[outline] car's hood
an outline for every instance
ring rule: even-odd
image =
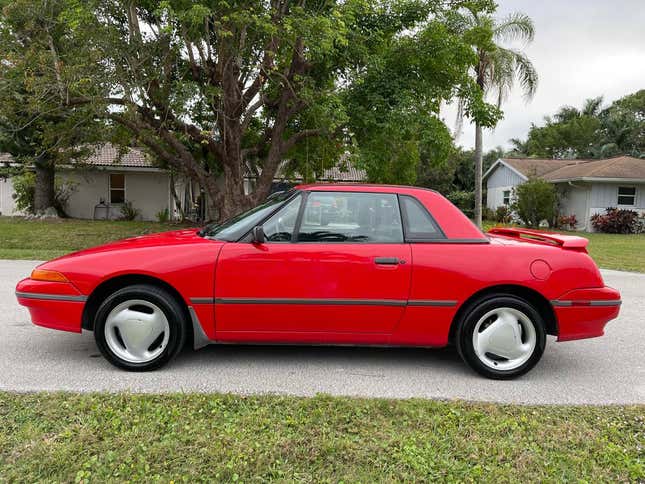
[[[164,246],[176,246],[203,242],[214,243],[218,242],[202,238],[198,234],[199,229],[195,228],[165,232],[143,235],[120,240],[94,247],[71,253],[54,260],[59,260],[74,257],[90,255],[105,252],[110,252]]]

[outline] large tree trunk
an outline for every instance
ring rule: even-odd
[[[476,122],[475,153],[475,209],[474,220],[476,225],[481,228],[482,226],[482,182],[483,160],[483,130],[480,124]]]
[[[49,163],[43,163],[37,162],[35,165],[35,180],[34,203],[34,211],[38,213],[54,206],[55,190],[55,171],[53,166]]]
[[[242,212],[251,208],[253,204],[250,198],[245,195],[244,186],[244,178],[242,173],[233,173],[239,170],[231,170],[227,167],[224,168],[224,184],[223,188],[220,192],[218,208],[220,221],[226,220]]]

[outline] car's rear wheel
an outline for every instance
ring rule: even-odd
[[[186,331],[184,311],[172,295],[163,289],[149,285],[132,285],[118,290],[106,298],[100,306],[95,316],[94,334],[97,345],[104,357],[116,366],[131,371],[147,371],[157,369],[171,361],[179,352],[184,344]]]
[[[509,295],[502,295],[481,300],[473,305],[462,320],[457,333],[457,348],[462,358],[473,369],[486,377],[494,379],[511,379],[526,373],[538,363],[544,351],[546,343],[546,334],[544,321],[536,309],[525,300]]]

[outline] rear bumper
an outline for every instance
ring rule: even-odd
[[[603,288],[581,289],[568,292],[555,300],[551,301],[558,321],[558,341],[567,341],[597,337],[603,335],[606,324],[618,316],[621,304],[620,293],[615,289],[608,287]]]
[[[70,283],[34,281],[28,278],[19,282],[16,288],[16,296],[20,304],[28,308],[33,324],[53,329],[80,333],[82,316],[83,311],[87,297],[83,295]]]

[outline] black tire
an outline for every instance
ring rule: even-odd
[[[169,363],[182,349],[186,340],[186,330],[187,324],[183,309],[174,296],[164,289],[152,285],[138,284],[125,287],[114,292],[103,301],[95,315],[94,326],[94,335],[96,343],[103,356],[112,364],[124,370],[139,372],[155,370]],[[106,338],[106,323],[108,316],[113,309],[130,300],[140,300],[151,303],[159,308],[167,320],[169,331],[167,342],[160,354],[153,359],[142,363],[133,362],[125,360],[112,350]]]
[[[488,378],[500,380],[513,379],[526,373],[534,367],[542,357],[546,344],[546,335],[545,324],[539,312],[528,302],[514,295],[500,294],[477,301],[471,304],[458,326],[456,336],[456,344],[458,352],[465,363],[478,373]],[[527,361],[515,368],[503,370],[493,368],[482,361],[475,350],[473,340],[474,331],[480,319],[497,308],[510,308],[521,312],[528,318],[535,331],[535,346]]]

